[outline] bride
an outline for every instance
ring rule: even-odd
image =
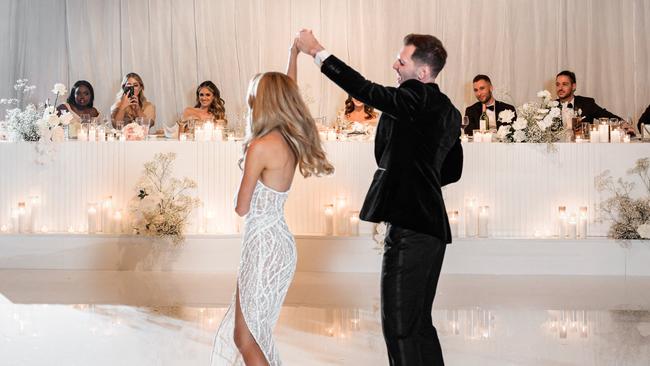
[[[235,296],[217,332],[212,357],[212,365],[281,365],[280,359],[272,337],[272,332],[296,268],[296,252],[294,239],[284,219],[284,206],[297,167],[303,176],[331,174],[334,169],[327,159],[321,145],[315,123],[301,97],[295,80],[298,51],[294,43],[290,52],[288,76],[277,72],[269,72],[255,76],[251,81],[248,89],[249,123],[243,154],[243,174],[236,200],[236,213],[246,217]]]

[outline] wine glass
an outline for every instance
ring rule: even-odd
[[[465,136],[465,129],[469,124],[469,116],[464,116],[461,123],[462,128],[461,133],[461,135]]]

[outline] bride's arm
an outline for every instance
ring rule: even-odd
[[[263,145],[258,141],[252,141],[246,153],[244,164],[244,170],[237,195],[235,211],[240,216],[244,216],[250,211],[250,205],[253,193],[258,180],[264,167],[264,159],[265,155],[263,151]]]
[[[293,79],[297,83],[297,58],[300,51],[297,46],[297,37],[293,43],[290,49],[286,75]]]

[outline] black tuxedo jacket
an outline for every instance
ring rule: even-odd
[[[469,117],[469,125],[465,127],[465,133],[469,135],[473,135],[473,130],[479,129],[480,125],[479,119],[482,113],[482,102],[476,102],[476,103],[466,108],[465,115]],[[516,120],[516,109],[512,105],[499,101],[495,101],[495,114],[497,121],[497,129],[501,126],[501,122],[498,121],[498,117],[499,113],[505,110],[512,110],[515,114],[513,121]]]
[[[592,123],[593,120],[599,118],[614,118],[621,119],[621,118],[601,107],[596,104],[594,98],[579,96],[575,95],[574,98],[574,109],[580,109],[582,112],[582,121]],[[562,105],[560,103],[560,108]],[[573,126],[576,128],[578,126]]]
[[[360,215],[363,220],[373,222],[385,221],[398,226],[434,236],[448,244],[452,241],[441,188],[442,184],[458,180],[462,171],[462,150],[459,139],[461,117],[459,112],[434,83],[425,84],[415,80],[404,81],[399,87],[386,87],[371,82],[334,56],[330,56],[322,64],[321,71],[330,79],[355,98],[382,111],[375,139],[375,156],[378,167],[364,202]]]

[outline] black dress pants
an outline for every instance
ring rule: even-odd
[[[441,346],[431,316],[432,306],[443,261],[446,245],[441,240],[430,235],[399,227],[389,224],[386,235],[381,278],[381,296],[382,328],[388,352],[390,366],[444,366]]]

